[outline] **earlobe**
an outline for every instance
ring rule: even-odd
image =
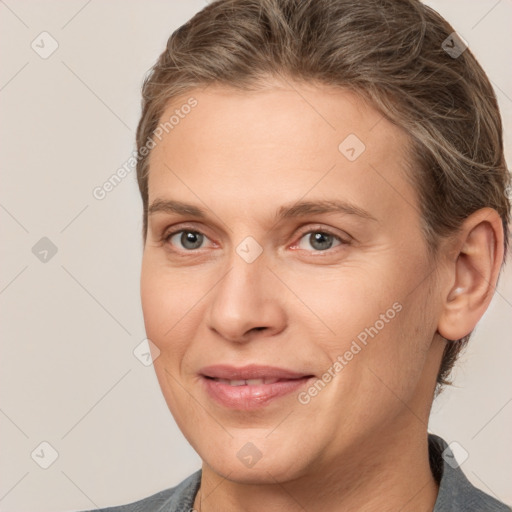
[[[455,239],[458,248],[456,257],[450,264],[448,271],[451,285],[443,300],[442,310],[438,323],[438,331],[440,335],[449,340],[458,340],[471,333],[486,310],[493,296],[503,258],[503,227],[501,218],[495,210],[490,208],[484,208],[474,213],[465,220]]]

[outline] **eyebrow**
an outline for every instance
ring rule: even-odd
[[[334,213],[338,213],[357,216],[369,220],[378,221],[375,217],[365,210],[357,206],[344,201],[336,200],[319,200],[317,201],[303,201],[286,205],[280,207],[276,214],[276,220],[280,220],[299,217],[316,214]],[[148,207],[148,216],[158,213],[172,213],[204,219],[208,216],[205,210],[197,206],[174,200],[169,200],[157,199]]]

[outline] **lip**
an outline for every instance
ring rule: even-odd
[[[203,368],[200,372],[202,385],[208,396],[224,407],[232,409],[247,411],[262,408],[279,399],[308,385],[310,379],[314,378],[314,375],[301,373],[276,367],[256,365],[255,364],[237,368],[229,365],[216,365]],[[275,379],[281,379],[275,383],[233,386],[224,382],[213,380],[214,378],[226,380]]]
[[[296,379],[311,375],[277,367],[265,365],[250,364],[242,367],[237,367],[225,364],[213,365],[202,368],[199,373],[203,376],[231,380],[243,380],[264,378],[289,379]]]

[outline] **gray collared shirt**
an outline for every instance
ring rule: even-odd
[[[429,435],[429,447],[430,463],[434,476],[439,484],[439,491],[433,512],[512,512],[511,508],[473,486],[468,480],[460,468],[454,463],[447,464],[446,460],[454,460],[453,454],[445,441],[436,435]],[[174,488],[167,489],[146,498],[130,504],[102,509],[98,512],[192,512],[194,500],[200,486],[201,470],[198,470]]]

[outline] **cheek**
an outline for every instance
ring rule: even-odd
[[[186,425],[182,412],[191,410],[191,405],[187,401],[187,394],[176,380],[180,374],[187,347],[188,331],[193,324],[193,312],[191,306],[195,297],[189,297],[187,292],[193,287],[185,287],[176,272],[172,272],[150,255],[145,254],[142,263],[140,286],[141,299],[145,328],[147,336],[156,346],[160,352],[154,363],[154,369],[167,404],[175,419],[182,428]]]
[[[428,294],[425,286],[418,286],[412,291],[413,280],[404,277],[417,275],[413,268],[416,264],[389,265],[385,268],[370,265],[345,269],[324,277],[320,276],[304,281],[297,280],[297,295],[307,298],[307,305],[318,316],[308,315],[311,328],[318,325],[327,336],[322,337],[321,345],[331,361],[342,359],[344,377],[337,379],[338,392],[344,393],[362,386],[366,388],[357,396],[375,396],[392,393],[390,399],[395,399],[393,392],[404,398],[413,391],[422,371],[433,334],[431,307]],[[318,333],[313,328],[310,332],[313,340],[319,341]]]
[[[185,337],[182,332],[190,322],[194,315],[194,305],[197,301],[197,286],[183,280],[178,274],[151,262],[151,258],[144,258],[142,267],[140,287],[142,311],[147,335],[164,354],[170,350],[179,351],[181,346],[176,342]]]
[[[364,363],[370,371],[368,375],[369,383],[374,383],[375,391],[383,395],[389,395],[389,400],[393,401],[398,400],[408,402],[415,393],[419,382],[422,378],[435,330],[432,320],[428,297],[424,289],[419,289],[409,295],[402,294],[399,301],[401,310],[387,323],[375,323],[374,327],[380,330],[375,337],[368,337],[367,346],[364,352]]]
[[[166,291],[166,288],[158,278],[158,272],[144,258],[141,275],[141,302],[146,330],[148,336],[160,349],[160,339],[165,331],[166,316],[165,311],[172,311],[168,303],[173,294]]]
[[[370,271],[362,266],[358,267],[331,269],[320,269],[316,275],[310,275],[308,279],[295,279],[294,292],[305,304],[296,301],[294,308],[300,315],[299,323],[310,324],[312,341],[317,337],[315,333],[321,332],[327,335],[327,345],[321,342],[333,358],[347,350],[353,340],[359,338],[363,341],[370,335],[366,332],[376,324],[379,332],[384,332],[397,314],[393,306],[400,294],[393,287],[393,283],[385,277],[390,275],[385,272]],[[385,315],[386,324],[381,319],[381,315]]]

